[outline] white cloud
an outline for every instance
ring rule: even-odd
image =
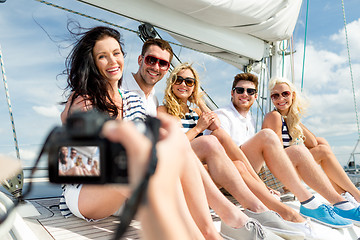
[[[358,57],[360,53],[360,46],[358,42],[360,38],[360,18],[348,24],[347,23],[348,42],[349,40],[350,53],[352,60],[359,61],[360,61],[359,57]],[[330,39],[339,44],[343,45],[344,47],[343,54],[347,56],[346,39],[345,32],[345,28],[341,28],[337,33],[330,36]]]
[[[59,118],[61,112],[57,106],[49,106],[51,107],[43,106],[34,106],[32,107],[35,112],[43,116],[53,118]]]

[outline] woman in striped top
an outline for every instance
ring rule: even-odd
[[[275,107],[275,110],[267,114],[264,120],[263,127],[271,128],[277,133],[284,146],[285,147],[297,144],[304,144],[310,152],[315,160],[322,168],[330,180],[336,191],[355,206],[359,206],[360,198],[360,192],[351,181],[346,174],[333,153],[329,144],[324,138],[317,137],[301,123],[301,118],[303,115],[306,108],[306,104],[301,94],[289,80],[284,78],[274,78],[269,81],[269,86],[272,101]]]

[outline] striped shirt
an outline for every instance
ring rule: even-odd
[[[122,98],[123,104],[123,115],[122,117],[124,121],[144,121],[146,117],[145,112],[145,108],[144,110],[143,104],[139,96],[135,93],[125,90],[119,89],[119,92]],[[64,196],[64,192],[67,187],[74,187],[78,188],[81,184],[66,184],[62,186],[63,191],[63,195],[60,199],[59,208],[62,215],[66,218],[71,216],[72,214],[70,210],[66,204],[66,201]]]
[[[189,112],[185,114],[185,118],[181,119],[181,122],[183,127],[182,129],[184,133],[188,132],[191,129],[195,127],[198,121],[199,117],[197,113],[193,110],[189,108]],[[203,134],[203,133],[199,133],[196,137],[204,135]]]
[[[290,141],[291,143],[292,138],[289,134],[287,126],[285,121],[283,117],[284,116],[281,116],[282,122],[282,135],[283,147],[286,148],[290,146]]]

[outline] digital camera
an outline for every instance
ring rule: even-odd
[[[128,184],[128,165],[126,152],[124,148],[121,144],[112,142],[101,136],[101,129],[106,121],[111,120],[109,116],[101,113],[95,110],[84,112],[77,112],[69,116],[65,125],[60,127],[55,127],[48,137],[44,145],[44,152],[48,152],[48,170],[50,182],[57,183],[79,183],[98,184],[111,183]],[[136,128],[151,140],[153,144],[156,144],[160,123],[158,119],[149,116],[143,121],[134,121]]]

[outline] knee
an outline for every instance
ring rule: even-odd
[[[269,144],[273,145],[276,144],[281,145],[279,138],[273,130],[269,129],[261,129],[258,134],[263,144]]]
[[[317,151],[320,155],[322,159],[327,159],[330,154],[331,156],[332,152],[331,147],[327,144],[318,144],[320,145],[316,146]]]
[[[199,140],[201,140],[201,144],[204,149],[209,152],[215,152],[222,151],[223,149],[220,143],[216,137],[212,135],[207,135],[205,136],[199,137]]]
[[[313,158],[311,154],[307,148],[303,145],[292,145],[285,150],[290,159],[292,163],[296,166],[301,163],[313,160]]]

